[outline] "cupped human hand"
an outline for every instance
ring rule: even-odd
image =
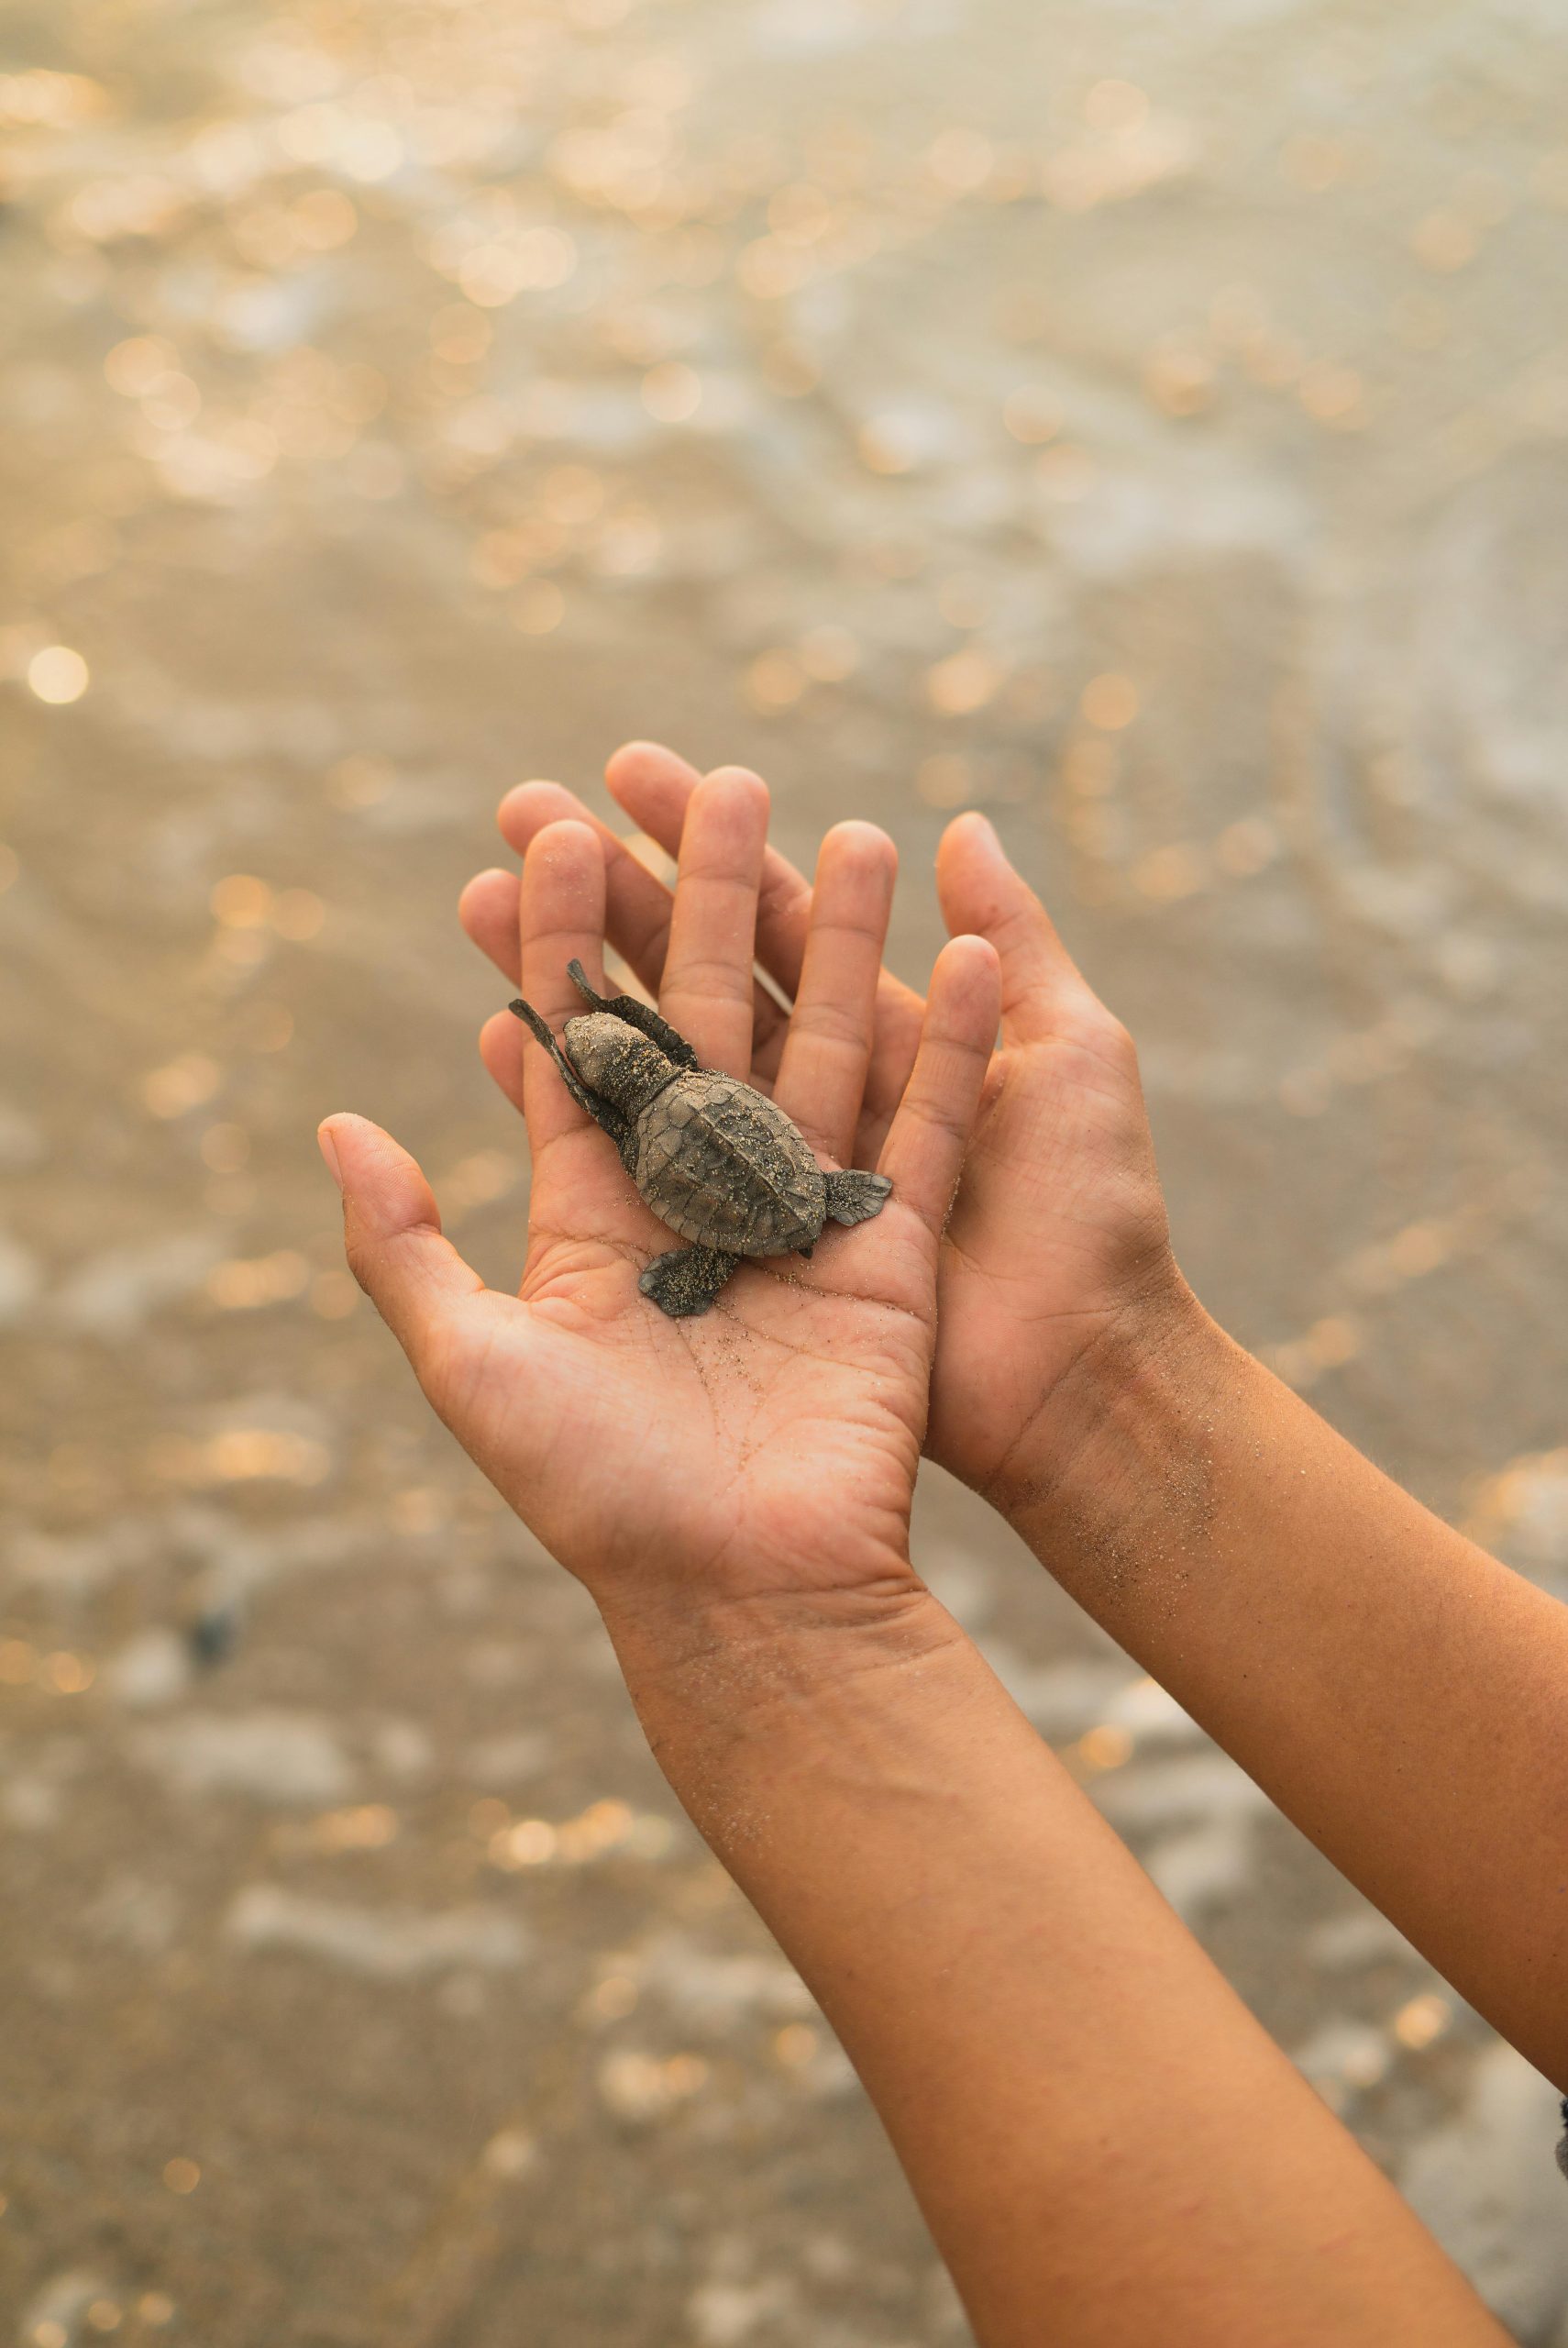
[[[1050,1475],[1076,1371],[1113,1353],[1162,1343],[1165,1326],[1192,1307],[1170,1251],[1168,1227],[1132,1039],[1076,968],[1041,902],[1010,863],[989,822],[971,812],[950,824],[938,852],[936,883],[948,928],[986,938],[997,950],[1001,976],[1001,1033],[941,1250],[938,1337],[927,1439],[931,1455],[1005,1507]],[[821,1044],[824,1020],[803,980],[812,925],[845,931],[845,873],[864,853],[865,825],[842,825],[825,836],[813,887],[771,847],[761,862],[756,938],[757,961],[792,1002],[782,1010],[764,988],[753,989],[748,1014],[755,1063],[765,1078]],[[609,938],[650,989],[658,986],[672,945],[671,893],[616,835],[558,783],[528,782],[509,792],[499,812],[502,834],[518,852],[565,815],[592,824],[603,860]],[[886,969],[876,980],[874,1022],[856,1143],[865,1163],[882,1147],[917,1056],[925,1004]],[[673,854],[706,787],[695,769],[663,746],[637,742],[618,749],[606,769],[610,792],[641,832]],[[498,868],[469,882],[460,910],[468,933],[509,976],[515,971],[516,877]]]
[[[638,1611],[801,1593],[879,1602],[919,1591],[906,1548],[910,1501],[927,1417],[940,1234],[975,1114],[999,1012],[997,957],[982,939],[957,938],[937,958],[919,1043],[876,1161],[893,1187],[881,1213],[854,1229],[826,1228],[812,1257],[742,1264],[706,1315],[672,1321],[638,1291],[638,1273],[676,1241],[637,1196],[611,1140],[573,1102],[547,1054],[504,1010],[487,1022],[480,1042],[487,1067],[525,1117],[532,1168],[526,1259],[517,1294],[489,1290],[442,1235],[436,1200],[415,1162],[381,1129],[349,1113],[325,1120],[321,1143],[342,1187],[348,1263],[403,1345],[433,1407],[519,1514],[605,1606]],[[745,1078],[752,1066],[754,936],[767,797],[755,778],[720,775],[692,791],[661,968],[660,1008],[708,1065]],[[865,826],[804,933],[796,1038],[775,1062],[770,1089],[827,1165],[852,1163],[891,880],[891,844]],[[580,1006],[566,972],[574,957],[602,987],[607,865],[592,828],[568,819],[532,828],[502,965],[555,1031]]]

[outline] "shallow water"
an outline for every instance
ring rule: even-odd
[[[514,1276],[525,1168],[470,1043],[496,992],[451,916],[507,783],[549,773],[584,788],[629,735],[762,770],[793,852],[846,811],[888,824],[904,856],[896,958],[918,975],[939,936],[927,868],[948,810],[985,803],[1141,1046],[1184,1267],[1212,1310],[1423,1497],[1568,1589],[1562,1004],[1568,978],[1568,339],[1562,326],[1568,67],[1546,6],[896,0],[138,6],[14,0],[6,20],[5,689],[0,1319],[8,1412],[0,1805],[14,1913],[0,2003],[8,2054],[0,2302],[38,2348],[119,2332],[238,2348],[516,2342],[938,2348],[966,2334],[876,2125],[798,1982],[680,1818],[643,1746],[587,1600],[529,1546],[433,1422],[344,1271],[313,1122],[337,1105],[375,1113],[424,1157],[462,1243],[494,1279]],[[964,1497],[931,1479],[918,1556],[1052,1742],[1129,1756],[1096,1778],[1110,1813],[1267,2023],[1439,2226],[1525,2342],[1568,2339],[1551,2097]]]

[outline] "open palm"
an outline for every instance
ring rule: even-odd
[[[997,1017],[996,957],[983,940],[958,939],[939,958],[919,1047],[878,1152],[893,1194],[873,1223],[824,1235],[812,1261],[744,1265],[701,1320],[670,1321],[637,1291],[638,1273],[671,1237],[637,1196],[607,1137],[573,1102],[547,1057],[504,1012],[485,1027],[485,1060],[525,1114],[533,1159],[527,1260],[517,1296],[487,1290],[441,1235],[435,1200],[414,1161],[377,1128],[351,1115],[327,1120],[322,1136],[344,1190],[349,1263],[404,1346],[432,1404],[513,1506],[596,1594],[635,1605],[677,1592],[738,1600],[794,1589],[887,1589],[908,1584],[907,1515],[927,1416],[939,1235],[977,1099]],[[753,936],[767,819],[766,794],[720,779],[695,796],[673,907],[661,1007],[709,1065],[745,1077],[751,1064]],[[831,893],[808,941],[802,991],[827,1046],[781,1056],[767,1081],[825,1160],[848,1163],[872,1045],[881,932],[849,948],[831,919]],[[529,844],[510,955],[527,996],[555,1029],[577,1005],[566,968],[574,957],[599,973],[606,913],[604,857],[592,830],[570,820],[545,825]],[[880,864],[885,843],[868,832],[868,862]]]
[[[938,858],[938,885],[950,930],[979,934],[998,948],[1002,981],[1001,1042],[988,1066],[981,1108],[941,1251],[940,1322],[927,1443],[931,1454],[979,1490],[995,1491],[1077,1363],[1144,1299],[1178,1284],[1131,1038],[1077,972],[1038,900],[1008,863],[988,824],[970,814],[950,825]],[[866,872],[856,878],[857,825],[840,825],[825,841],[815,890],[771,848],[762,865],[756,944],[760,964],[795,1001],[786,1012],[761,988],[749,1000],[755,1068],[763,1081],[785,1067],[801,1023],[815,1029],[820,1013],[801,986],[812,922],[827,917],[867,933],[877,927],[877,895]],[[919,1049],[925,1003],[886,970],[877,986],[874,1040],[860,1097],[856,1162],[873,1163],[891,1126]],[[595,824],[605,870],[609,936],[646,983],[657,986],[671,940],[670,894],[605,826]],[[700,781],[695,770],[658,745],[630,744],[609,762],[609,788],[644,832],[671,852],[678,850]],[[463,901],[464,925],[503,969],[514,969],[516,878],[496,869],[471,882]],[[527,783],[502,803],[502,830],[518,849],[562,815],[594,821],[570,793],[554,783]],[[825,887],[836,901],[830,917],[820,904]]]

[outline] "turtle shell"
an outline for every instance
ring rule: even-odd
[[[813,1244],[823,1225],[826,1200],[825,1179],[800,1129],[765,1096],[737,1079],[715,1071],[682,1072],[650,1102],[637,1118],[636,1188],[647,1204],[673,1231],[687,1241],[752,1257],[782,1255]]]

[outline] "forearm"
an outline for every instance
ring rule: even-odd
[[[1419,1507],[1187,1301],[1149,1325],[1109,1338],[1074,1374],[993,1495],[1049,1569],[1482,2012],[1562,2088],[1568,2072],[1568,1611]]]
[[[1462,2280],[1232,1994],[946,1615],[922,1596],[864,1608],[809,1601],[668,1625],[613,1620],[611,1630],[652,1745],[690,1812],[816,1993],[872,2096],[987,2348],[1137,2342],[1296,2343],[1496,2342],[1500,2337]]]

